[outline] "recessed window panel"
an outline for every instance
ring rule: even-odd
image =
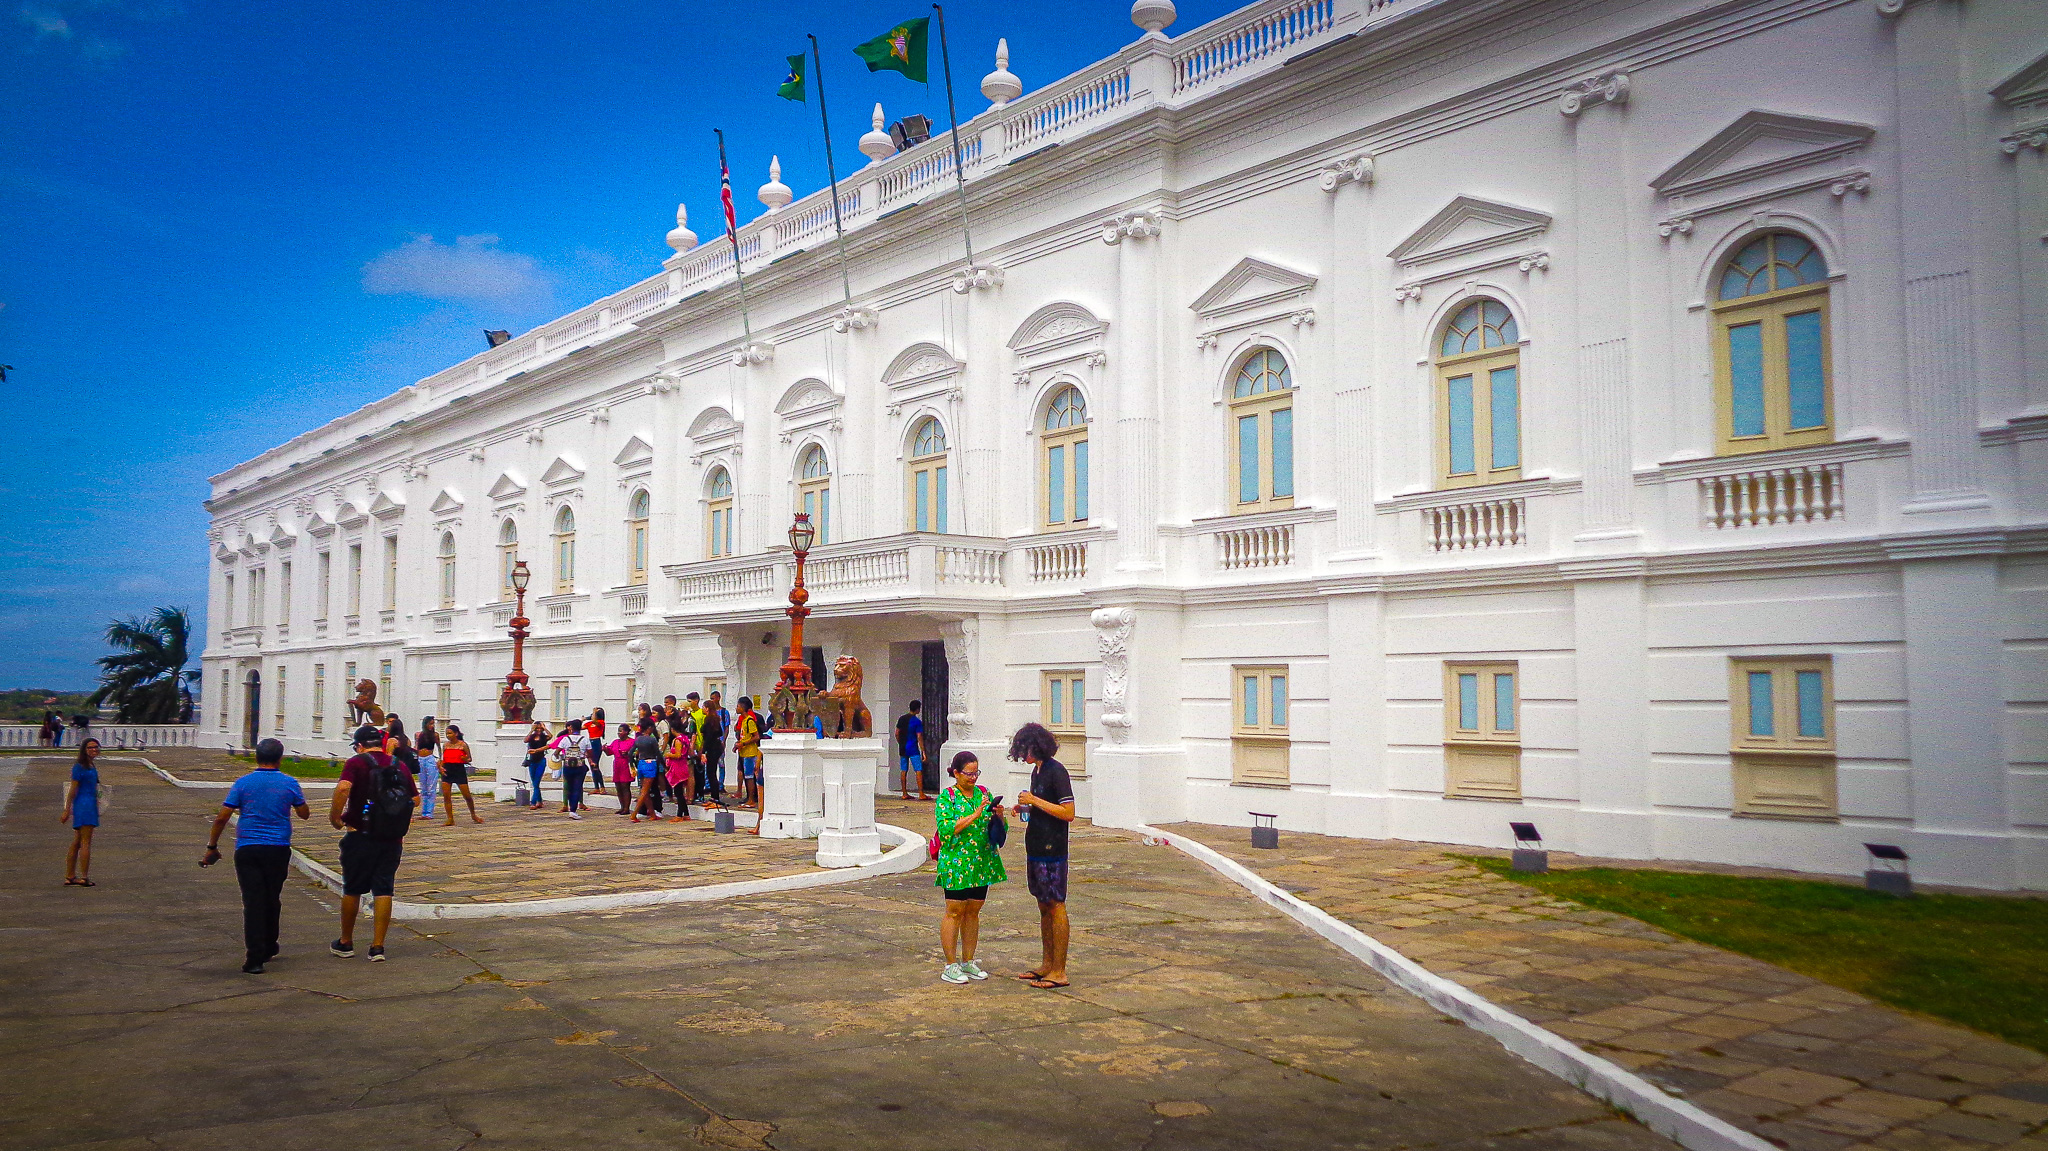
[[[1733,326],[1727,331],[1731,397],[1731,434],[1738,437],[1763,435],[1765,431],[1765,412],[1762,331],[1762,323],[1753,322]]]
[[[1826,738],[1824,689],[1823,674],[1817,670],[1798,670],[1796,674],[1798,733],[1803,738]]]
[[[1818,309],[1785,316],[1790,427],[1794,430],[1822,427],[1827,424],[1822,315]]]
[[[1291,407],[1271,411],[1272,498],[1290,497],[1294,495],[1292,417]]]
[[[1447,381],[1448,399],[1449,469],[1452,474],[1471,474],[1476,470],[1475,447],[1475,419],[1472,375],[1461,375]]]
[[[1772,683],[1773,673],[1764,671],[1752,671],[1747,674],[1749,701],[1749,735],[1768,737],[1776,735]]]
[[[1519,467],[1518,366],[1509,366],[1492,370],[1489,375],[1491,405],[1489,414],[1491,430],[1491,469]]]

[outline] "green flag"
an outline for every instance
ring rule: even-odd
[[[920,17],[902,23],[876,38],[858,46],[853,51],[866,62],[869,71],[893,70],[901,72],[910,80],[921,83],[926,81],[928,17]]]
[[[789,68],[787,75],[777,91],[778,95],[797,102],[805,102],[805,55],[800,53],[786,57]]]

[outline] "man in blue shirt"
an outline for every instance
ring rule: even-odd
[[[310,816],[299,781],[279,770],[285,749],[279,739],[263,739],[256,748],[257,768],[232,784],[215,818],[202,868],[221,860],[218,842],[230,818],[240,812],[234,862],[243,902],[246,955],[243,973],[263,974],[265,962],[277,956],[282,887],[289,872],[292,813],[302,820]]]
[[[895,742],[897,746],[899,789],[903,799],[910,800],[910,780],[915,776],[918,795],[914,798],[920,800],[927,800],[924,782],[922,737],[924,730],[924,723],[921,717],[921,700],[910,700],[907,712],[895,721]]]

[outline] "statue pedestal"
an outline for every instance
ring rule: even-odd
[[[883,854],[881,839],[874,820],[875,777],[886,750],[884,740],[867,738],[819,740],[818,753],[821,760],[824,818],[816,859],[820,866],[833,868],[857,866],[879,860]]]
[[[817,838],[825,826],[824,793],[824,760],[819,746],[821,742],[815,734],[799,732],[777,732],[762,741],[763,805],[759,828],[763,838]]]
[[[483,781],[479,778],[484,770],[492,770],[491,794],[497,802],[510,802],[514,800],[517,781],[530,778],[523,765],[527,751],[525,741],[531,730],[531,724],[522,723],[511,725],[496,725],[495,735],[491,740],[495,747],[488,747],[483,740],[472,741],[473,765],[471,788],[473,795],[483,791]]]

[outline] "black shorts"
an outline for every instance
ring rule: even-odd
[[[1027,857],[1027,886],[1033,897],[1042,904],[1055,904],[1067,902],[1068,862],[1067,858],[1049,859]]]
[[[977,887],[962,889],[949,889],[945,891],[945,899],[950,901],[985,900],[988,892],[988,885],[983,885]]]
[[[343,894],[349,896],[371,895],[388,897],[394,894],[395,877],[402,855],[403,840],[376,840],[352,830],[339,843],[343,877]]]
[[[444,763],[441,767],[441,777],[444,782],[450,784],[467,784],[469,780],[469,763],[449,764]]]

